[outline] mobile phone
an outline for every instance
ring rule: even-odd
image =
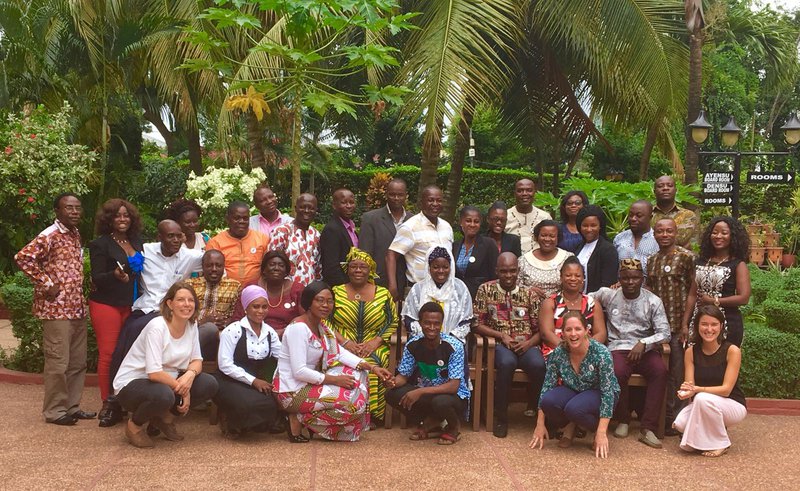
[[[115,261],[117,265],[120,270],[120,271],[124,272],[125,271],[123,266],[119,261]]]

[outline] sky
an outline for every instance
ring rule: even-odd
[[[765,4],[770,4],[777,7],[781,6],[791,10],[797,9],[800,5],[800,0],[767,0],[762,2]]]

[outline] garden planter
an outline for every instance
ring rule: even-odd
[[[782,268],[790,268],[794,266],[796,261],[796,256],[793,254],[783,254],[781,260],[781,264]]]
[[[765,234],[770,234],[774,232],[774,225],[770,223],[764,223],[762,226]]]
[[[747,231],[750,236],[756,235],[761,233],[763,226],[762,224],[747,224],[746,227]]]
[[[765,248],[768,261],[773,264],[778,264],[781,260],[783,253],[783,246],[769,246]]]
[[[760,246],[752,246],[749,251],[749,256],[750,262],[758,266],[762,264],[764,260],[766,249]]]
[[[781,234],[772,232],[774,233],[766,233],[763,237],[764,241],[764,245],[768,247],[773,246],[777,246],[780,244],[780,240]]]

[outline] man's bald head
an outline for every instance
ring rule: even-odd
[[[519,271],[518,260],[517,256],[510,252],[503,252],[498,258],[496,268],[496,273],[500,287],[506,291],[511,291],[516,287]]]
[[[178,252],[185,239],[184,235],[178,223],[169,219],[159,221],[158,228],[158,239],[161,244],[162,253],[166,256],[171,256]]]
[[[498,256],[497,265],[499,267],[502,265],[509,265],[518,266],[518,257],[511,252],[503,252]]]

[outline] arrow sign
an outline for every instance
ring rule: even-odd
[[[735,176],[733,172],[709,172],[704,175],[703,180],[703,184],[710,183],[733,183],[735,180]]]
[[[704,196],[702,199],[702,204],[705,205],[728,206],[732,205],[733,201],[732,197],[728,196]]]
[[[748,172],[746,183],[769,184],[789,184],[795,180],[795,175],[791,172]]]
[[[733,183],[709,183],[703,182],[703,194],[727,194],[733,192]]]

